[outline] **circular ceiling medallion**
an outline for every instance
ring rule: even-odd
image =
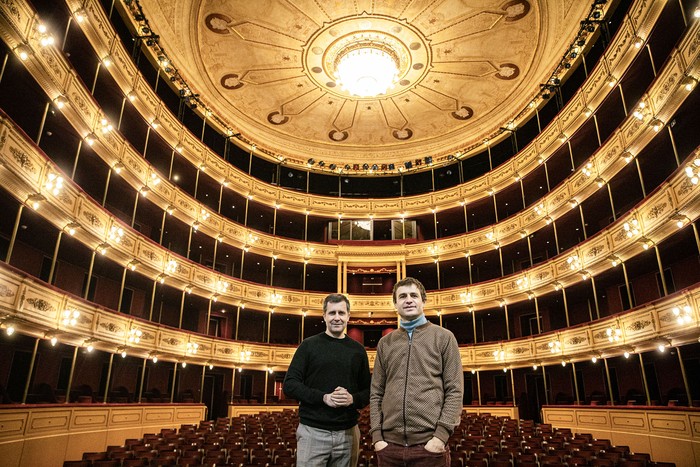
[[[405,83],[417,84],[423,79],[430,67],[430,50],[427,39],[417,30],[404,21],[395,18],[365,13],[359,16],[347,17],[326,24],[312,35],[303,48],[303,63],[304,69],[311,80],[320,87],[340,97],[352,100],[386,98],[406,91]],[[379,95],[362,96],[354,92],[352,86],[346,86],[342,83],[340,74],[349,57],[367,49],[381,55],[384,60],[392,65],[394,75],[390,86],[384,92],[382,87]],[[372,75],[361,79],[376,79]],[[368,74],[375,70],[366,70]]]

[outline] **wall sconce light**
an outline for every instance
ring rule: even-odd
[[[80,8],[74,12],[73,15],[77,22],[79,23],[83,23],[87,18],[87,14],[85,9],[84,8]]]
[[[96,247],[96,251],[103,255],[106,255],[107,252],[110,247],[109,243],[103,242]]]
[[[689,92],[693,90],[696,85],[697,85],[698,81],[697,79],[693,77],[688,75],[681,82],[685,90]]]
[[[114,62],[114,61],[113,57],[109,54],[102,59],[102,63],[105,67],[109,68]]]
[[[88,353],[92,352],[94,349],[94,344],[96,341],[96,339],[92,338],[87,338],[83,343],[83,345],[86,349]]]
[[[44,336],[44,338],[48,339],[49,340],[52,347],[55,347],[58,342],[58,339],[55,333],[53,332],[46,332]]]
[[[75,222],[71,222],[66,225],[65,230],[69,235],[74,236],[78,228],[80,228],[80,224],[79,224]]]
[[[63,326],[77,326],[77,321],[80,316],[80,311],[73,309],[65,309],[62,314],[62,318],[61,323],[62,321]]]
[[[136,328],[132,328],[131,330],[130,328],[128,335],[128,339],[127,339],[129,343],[138,344],[143,334],[144,333],[140,330]]]
[[[32,209],[37,210],[39,209],[42,202],[46,200],[46,198],[42,195],[38,193],[30,195],[27,199],[27,203]]]
[[[548,344],[549,350],[550,348],[550,353],[557,353],[561,352],[562,348],[561,343],[558,339],[554,341],[550,341]]]
[[[652,247],[654,246],[654,242],[648,238],[644,236],[639,239],[639,242],[641,242],[644,249],[647,250]]]
[[[592,170],[593,166],[592,162],[588,162],[581,170],[584,176],[589,177],[592,175]]]
[[[188,342],[186,346],[186,353],[189,354],[197,354],[198,348],[199,348],[199,344],[192,342]]]
[[[664,124],[660,119],[654,118],[649,124],[653,130],[655,132],[659,132],[662,127],[663,129]]]
[[[606,329],[606,335],[608,339],[609,342],[614,343],[612,342],[617,342],[621,339],[622,335],[622,330],[618,327],[610,327]]]
[[[68,106],[68,100],[63,95],[59,95],[53,101],[55,105],[58,109],[63,109],[67,104]]]
[[[630,238],[639,234],[640,232],[639,228],[639,224],[636,218],[632,218],[629,222],[625,222],[623,225],[623,229],[625,232],[627,237]]]
[[[690,219],[686,216],[678,213],[672,216],[671,215],[671,220],[675,221],[678,228],[682,228],[689,223],[690,223]]]
[[[15,328],[15,324],[13,319],[11,318],[7,318],[0,322],[5,328],[6,335],[9,336],[13,335],[16,329]]]
[[[15,54],[20,58],[20,60],[24,61],[28,60],[29,57],[33,55],[33,51],[32,50],[28,45],[24,44],[19,44],[14,50]]]
[[[692,307],[686,305],[681,308],[675,306],[672,310],[673,315],[675,316],[678,324],[680,325],[689,324],[693,321],[692,312]]]

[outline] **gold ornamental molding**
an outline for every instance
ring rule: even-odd
[[[146,359],[156,355],[159,360],[175,362],[182,361],[199,365],[210,364],[225,367],[242,367],[261,370],[285,370],[291,361],[296,347],[225,340],[189,333],[104,309],[32,278],[5,264],[0,262],[0,318],[11,318],[18,332],[41,338],[57,337],[61,343],[84,347],[88,341],[94,348],[113,353],[123,350],[130,355]],[[485,343],[460,347],[463,370],[499,370],[503,368],[518,368],[536,365],[552,365],[587,360],[594,356],[609,357],[650,350],[662,345],[678,346],[696,341],[700,335],[700,284],[626,312],[577,326],[510,341]],[[73,324],[66,324],[63,319],[65,310],[78,311],[81,319]],[[678,309],[686,310],[689,319],[681,323],[677,318]],[[140,331],[141,338],[136,343],[128,340],[132,330]],[[610,330],[619,330],[617,339],[610,339]],[[372,365],[377,353],[369,350],[370,361]],[[554,341],[560,342],[555,352],[550,344]],[[501,357],[494,359],[494,352],[498,352]],[[197,351],[191,352],[196,343]]]
[[[611,89],[605,79],[612,72],[620,77],[639,52],[634,40],[636,34],[648,34],[661,11],[658,2],[636,1],[607,51],[577,94],[541,134],[510,161],[483,176],[456,187],[424,195],[399,198],[353,200],[301,193],[268,185],[225,163],[194,136],[178,121],[145,82],[122,45],[97,0],[82,2],[68,0],[70,10],[84,12],[86,18],[79,23],[99,57],[110,56],[117,66],[107,69],[124,93],[135,97],[133,103],[147,122],[158,120],[160,124],[156,131],[174,148],[179,148],[183,156],[196,167],[206,166],[209,174],[244,196],[252,195],[257,202],[299,212],[307,210],[314,215],[332,218],[342,212],[346,218],[363,218],[372,212],[376,218],[398,218],[402,212],[407,218],[427,212],[433,207],[439,210],[453,208],[461,203],[471,203],[488,196],[487,190],[501,191],[535,169],[561,146],[559,135],[571,135],[603,101]],[[17,19],[25,30],[31,30],[37,21],[34,17]],[[12,45],[29,39],[22,37],[7,42]],[[253,145],[247,149],[263,156]],[[115,153],[108,162],[116,163],[118,159]],[[55,92],[62,92],[61,86],[55,86]],[[58,53],[55,60],[62,60]],[[86,132],[92,131],[89,124]]]
[[[533,232],[546,224],[545,220],[556,219],[570,208],[567,203],[573,199],[579,204],[596,191],[600,180],[609,179],[625,166],[627,154],[634,156],[653,138],[655,132],[648,123],[653,119],[647,110],[641,120],[631,114],[598,151],[586,163],[588,173],[576,172],[558,188],[543,198],[536,206],[491,227],[444,240],[388,246],[384,248],[391,258],[411,264],[429,263],[435,259],[446,260],[462,257],[467,251],[471,256],[491,249],[495,240],[502,246],[520,240],[522,232]],[[300,262],[306,260],[318,264],[335,265],[339,260],[353,262],[367,255],[367,246],[359,246],[314,244],[271,236],[236,224],[214,213],[207,212],[201,231],[213,238],[221,236],[222,240],[239,248],[248,248],[257,253],[269,256],[276,254],[282,258]],[[55,75],[56,69],[71,70],[67,63],[57,68],[53,58],[41,69],[29,68],[41,83],[46,83],[47,93],[52,94],[52,88],[60,88],[55,84],[63,79],[69,105],[64,107],[64,112],[79,133],[93,130],[102,114],[83,85],[70,73]],[[681,85],[679,77],[687,63],[695,63],[698,50],[692,46],[692,29],[680,47],[694,51],[693,57],[687,53],[670,54],[675,58],[667,63],[643,100],[653,102],[658,108],[657,117],[668,118],[688,95]],[[137,190],[149,185],[150,179],[158,173],[117,134],[111,132],[99,137],[94,148],[107,164],[123,166],[121,176]],[[174,215],[187,224],[200,222],[200,215],[206,208],[179,190],[177,186],[163,180],[153,189],[151,200],[166,210],[174,208]],[[217,156],[209,154],[204,165],[209,173],[234,169]],[[184,131],[170,114],[161,114],[160,128],[171,126],[174,132]],[[622,64],[621,52],[631,41],[628,33],[617,44],[613,58]],[[540,135],[546,141],[557,141],[559,126],[551,126]],[[432,198],[423,195],[420,202],[405,197],[402,201],[418,209],[429,209],[424,204]],[[475,191],[482,194],[487,187],[478,181],[465,184],[457,188]],[[496,180],[504,179],[513,180],[513,173],[497,169],[488,175]],[[364,201],[334,199],[333,203],[353,203],[353,208],[364,208]],[[458,204],[458,198],[449,196],[447,191],[435,193]],[[260,182],[256,182],[269,194],[276,189]],[[529,157],[527,148],[515,157]],[[582,90],[590,94],[591,90],[583,85]],[[277,205],[284,207],[284,201],[276,201]],[[229,179],[224,179],[224,183],[234,183]],[[565,118],[566,109],[559,117]],[[63,56],[56,56],[55,60],[61,60]],[[257,199],[250,191],[249,197]],[[257,240],[251,245],[251,237]]]
[[[63,189],[57,195],[46,189],[46,184],[56,175],[56,168],[26,135],[5,118],[0,121],[0,179],[6,189],[29,208],[40,197],[41,210],[36,211],[59,230],[69,230],[77,223],[74,236],[88,248],[107,253],[112,260],[126,268],[138,262],[138,272],[157,281],[167,281],[168,285],[206,297],[215,297],[222,302],[235,306],[247,304],[254,309],[266,310],[272,305],[282,312],[300,314],[302,309],[320,312],[324,294],[283,289],[252,283],[220,274],[192,261],[183,258],[155,243],[140,233],[123,224],[94,200],[86,196],[78,186],[68,180],[64,181]],[[469,307],[488,308],[502,300],[509,304],[552,292],[552,286],[567,286],[616,267],[619,262],[643,253],[648,246],[662,241],[676,232],[679,214],[684,220],[681,226],[700,217],[700,198],[698,190],[681,167],[639,205],[602,231],[564,253],[526,270],[486,283],[429,292],[429,306],[440,308],[443,313],[462,313]],[[376,313],[376,317],[394,316],[390,297],[352,295],[354,311]],[[110,238],[116,229],[122,232],[118,242]],[[700,153],[699,147],[688,159],[692,162]],[[629,232],[632,224],[636,232]]]

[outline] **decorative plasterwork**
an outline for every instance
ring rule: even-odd
[[[577,33],[591,6],[588,2],[533,2],[529,0],[506,0],[485,6],[447,0],[432,1],[427,7],[405,0],[394,2],[249,2],[210,0],[182,0],[171,2],[140,0],[143,11],[185,80],[206,100],[208,105],[248,139],[291,164],[303,164],[310,158],[340,167],[365,164],[369,158],[380,167],[387,164],[422,163],[424,156],[432,156],[436,161],[469,146],[477,146],[522,110],[539,90]],[[377,33],[389,38],[403,65],[398,85],[386,95],[372,99],[355,99],[337,89],[331,69],[337,50],[354,37]]]

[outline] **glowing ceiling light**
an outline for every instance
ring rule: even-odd
[[[393,88],[398,78],[399,68],[399,61],[394,50],[383,44],[370,41],[355,42],[339,53],[336,63],[336,80],[341,89],[347,90],[350,94],[360,97],[374,97],[385,93],[388,89]]]

